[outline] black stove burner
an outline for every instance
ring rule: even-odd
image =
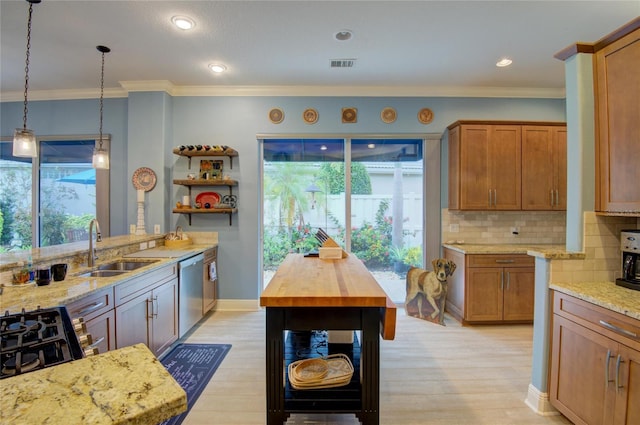
[[[16,322],[12,323],[7,326],[7,330],[12,331],[17,331],[22,332],[36,330],[40,326],[40,322],[33,320],[28,320],[23,323],[21,322]]]
[[[0,316],[0,358],[1,362],[0,373],[0,379],[78,359],[83,357],[83,353],[68,314],[65,307],[58,307],[47,309],[40,309],[30,312],[25,312]]]
[[[4,363],[4,367],[2,369],[2,374],[13,375],[23,373],[36,369],[40,364],[40,362],[38,354],[32,353],[19,353],[15,356],[10,358]],[[18,362],[20,364],[17,368]],[[18,357],[21,359],[18,361]]]

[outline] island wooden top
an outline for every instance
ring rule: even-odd
[[[379,307],[384,308],[388,306],[387,295],[361,261],[355,255],[351,254],[342,259],[321,259],[317,257],[306,257],[302,254],[289,254],[280,266],[260,298],[260,305],[267,307]]]

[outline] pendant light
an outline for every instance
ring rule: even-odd
[[[13,145],[13,156],[18,157],[37,157],[37,151],[36,140],[34,132],[27,128],[28,98],[29,65],[30,57],[31,31],[32,16],[33,10],[33,4],[41,3],[41,0],[25,0],[30,3],[28,15],[27,36],[26,58],[25,65],[25,78],[24,101],[23,124],[23,128],[16,128],[14,132]]]
[[[95,48],[102,54],[101,79],[100,106],[99,135],[99,146],[94,149],[92,164],[93,164],[93,168],[100,169],[109,169],[109,155],[107,150],[103,148],[103,135],[102,131],[103,123],[103,110],[104,76],[105,53],[109,53],[111,49],[105,46],[100,45]]]

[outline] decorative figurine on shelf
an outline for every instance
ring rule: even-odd
[[[200,178],[206,180],[217,180],[222,178],[223,166],[223,160],[200,160]]]

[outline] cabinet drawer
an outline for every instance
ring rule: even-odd
[[[480,255],[468,255],[468,267],[531,267],[535,265],[534,258],[528,255],[508,255],[482,254]]]
[[[589,328],[618,342],[634,348],[640,351],[640,321],[624,315],[559,292],[553,290],[553,297],[554,313]]]
[[[217,252],[218,248],[214,247],[203,252],[204,258],[204,262],[206,263],[210,263],[215,260],[217,259]]]
[[[118,306],[136,297],[138,294],[152,290],[153,288],[169,279],[177,278],[177,264],[173,264],[153,271],[141,276],[132,279],[126,282],[119,284],[115,287],[115,305]]]
[[[66,305],[66,307],[72,319],[82,317],[86,322],[114,308],[114,291],[112,286],[95,292],[79,300],[73,302]]]

